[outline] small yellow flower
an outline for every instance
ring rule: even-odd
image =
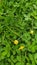
[[[20,46],[19,50],[25,49],[24,48],[23,44],[22,46]]]
[[[32,30],[30,30],[30,34],[33,34],[35,32]]]
[[[18,40],[14,40],[14,44],[17,45],[19,43]]]

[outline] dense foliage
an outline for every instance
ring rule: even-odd
[[[0,0],[0,65],[37,65],[37,0]]]

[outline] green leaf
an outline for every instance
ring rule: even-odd
[[[37,52],[36,54],[35,52],[34,57],[36,63],[37,65]]]

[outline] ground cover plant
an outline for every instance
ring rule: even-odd
[[[0,65],[37,65],[37,0],[0,0]]]

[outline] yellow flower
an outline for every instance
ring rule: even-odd
[[[30,34],[33,34],[35,32],[32,30],[30,30]]]
[[[23,44],[22,46],[20,46],[19,50],[25,49],[24,48]]]
[[[18,40],[14,40],[14,44],[17,45],[19,43]]]

